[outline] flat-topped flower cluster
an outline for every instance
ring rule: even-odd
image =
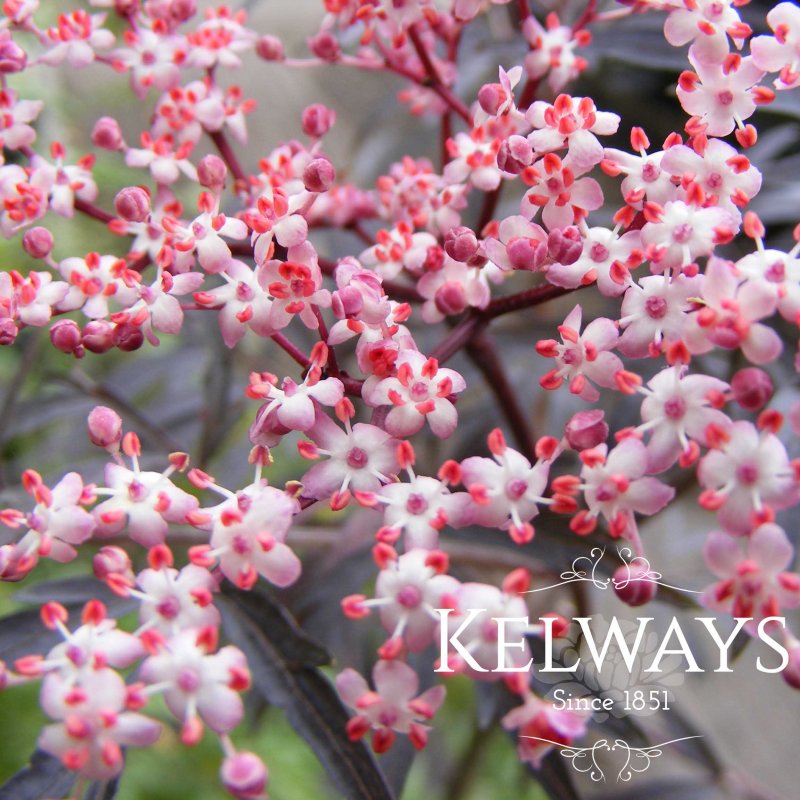
[[[260,580],[285,588],[299,579],[303,566],[292,542],[295,516],[322,503],[342,515],[357,505],[374,510],[376,579],[368,595],[351,586],[341,608],[353,620],[376,613],[387,634],[375,658],[374,687],[349,667],[335,679],[341,697],[355,712],[342,736],[372,736],[373,750],[384,753],[401,733],[422,749],[446,689],[439,684],[419,695],[419,675],[406,660],[438,640],[438,609],[452,609],[447,624],[458,630],[470,608],[486,612],[461,640],[476,664],[494,667],[498,618],[527,618],[531,574],[514,569],[501,584],[460,581],[447,551],[454,532],[472,525],[536,550],[535,520],[543,510],[564,537],[592,535],[623,539],[637,557],[646,553],[637,522],[674,502],[678,483],[700,485],[699,504],[717,516],[704,555],[717,580],[701,597],[706,607],[759,621],[800,605],[800,576],[789,570],[795,553],[775,514],[800,503],[800,464],[787,454],[787,429],[799,431],[800,412],[784,427],[768,369],[784,352],[785,331],[800,327],[800,224],[791,250],[768,246],[766,228],[749,206],[762,187],[762,174],[746,153],[757,142],[756,109],[800,85],[800,9],[782,1],[765,17],[769,32],[755,35],[732,0],[644,0],[603,10],[593,0],[567,20],[509,0],[327,0],[307,57],[288,55],[277,36],[250,27],[245,13],[222,5],[199,12],[195,0],[91,0],[58,14],[37,0],[5,0],[0,19],[0,234],[18,238],[35,267],[0,271],[0,344],[11,345],[30,328],[48,328],[53,348],[78,359],[160,345],[160,336],[181,337],[186,314],[213,315],[229,349],[247,337],[269,340],[298,364],[292,375],[254,372],[249,381],[253,482],[238,490],[191,466],[188,453],[172,453],[161,470],[144,469],[139,439],[113,410],[99,405],[87,420],[90,440],[110,453],[103,477],[71,471],[49,483],[31,468],[21,476],[30,506],[0,511],[0,521],[20,534],[0,549],[0,579],[34,581],[39,560],[71,561],[80,549],[93,553],[94,573],[116,593],[139,603],[139,628],[123,632],[97,599],[86,604],[79,624],[56,602],[43,605],[42,622],[64,638],[54,649],[0,665],[0,688],[41,679],[41,706],[49,719],[38,745],[85,778],[103,781],[121,772],[124,747],[153,745],[161,727],[145,712],[149,697],[162,694],[188,746],[210,729],[223,747],[222,783],[237,798],[263,797],[268,772],[256,754],[236,751],[229,734],[240,721],[251,672],[241,649],[218,645],[221,618],[214,599],[224,581],[248,591]],[[408,156],[388,166],[371,188],[341,181],[324,145],[337,113],[323,104],[308,105],[298,123],[298,138],[262,154],[252,170],[241,162],[231,141],[244,146],[255,101],[226,79],[249,58],[290,69],[318,65],[387,72],[407,81],[399,97],[412,113],[441,119],[442,164]],[[653,146],[643,126],[568,91],[588,63],[580,54],[595,27],[644,12],[664,15],[664,36],[689,59],[675,80],[686,127]],[[93,120],[80,157],[57,142],[38,150],[36,121],[47,114],[44,103],[13,88],[16,73],[89,66],[95,62],[148,106],[143,128],[124,131],[112,116]],[[572,293],[577,299],[551,338],[530,343],[530,360],[547,363],[539,388],[574,395],[587,404],[565,427],[534,439],[521,398],[538,387],[512,385],[488,334],[492,320]],[[419,463],[414,437],[457,437],[464,377],[446,363],[461,350],[480,364],[490,383],[494,428],[485,452],[441,463]],[[463,98],[456,93],[461,35],[485,13],[510,15],[529,51],[519,64],[497,64],[497,78]],[[519,733],[519,757],[537,767],[554,744],[573,742],[586,732],[586,718],[537,696],[524,675],[505,680],[519,704],[502,722]],[[114,253],[66,252],[48,226],[54,215],[106,226],[119,238]],[[130,176],[109,210],[99,206],[94,164],[97,150],[113,153]],[[264,470],[294,443],[310,466],[282,489],[267,482]],[[642,399],[628,427],[610,431],[602,406],[614,394]],[[699,368],[699,356],[733,352],[750,364],[731,375]],[[346,231],[358,245],[347,255],[320,253],[327,230]],[[800,644],[786,628],[787,683],[800,686]],[[187,563],[177,563],[169,537],[178,527],[195,531]],[[631,583],[618,592],[631,605],[653,600],[655,585]],[[442,329],[439,345],[423,353],[415,337],[419,322]],[[504,680],[498,673],[477,671],[455,652],[447,665],[477,680]],[[612,316],[588,318],[584,297],[593,291],[605,297]],[[496,214],[501,193],[520,198],[506,216]],[[542,625],[519,627],[517,638],[542,633]],[[187,208],[176,197],[178,186],[197,200]],[[527,644],[512,656],[520,665],[531,659]],[[204,138],[218,154],[194,156]],[[630,147],[609,146],[622,130]],[[735,239],[744,255],[727,258]]]

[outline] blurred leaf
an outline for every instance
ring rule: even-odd
[[[362,741],[351,743],[343,733],[349,717],[330,682],[317,667],[328,660],[325,652],[306,637],[283,608],[264,592],[259,596],[227,589],[218,603],[223,616],[223,626],[228,636],[246,655],[252,671],[254,688],[268,702],[282,709],[293,727],[310,745],[341,793],[349,800],[393,800],[394,795],[368,749]]]
[[[678,779],[669,779],[651,782],[626,791],[616,790],[596,796],[592,800],[706,800],[715,796],[715,790],[713,785],[705,782],[701,783]]]
[[[540,769],[536,770],[530,769],[533,775],[547,793],[548,797],[552,800],[581,800],[573,781],[573,776],[571,770],[559,752],[560,748],[554,750],[544,758]]]
[[[112,800],[116,797],[121,776],[117,776],[112,780],[101,782],[96,782],[91,785],[84,796],[84,800]]]
[[[75,775],[64,768],[58,759],[38,749],[31,756],[30,763],[15,775],[0,788],[0,800],[44,800],[50,798],[63,797],[70,791],[75,781]]]

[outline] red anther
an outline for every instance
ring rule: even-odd
[[[776,96],[775,91],[765,86],[756,86],[751,89],[751,95],[756,105],[765,105],[774,101]]]
[[[514,524],[510,525],[508,530],[510,538],[518,545],[522,545],[531,541],[535,535],[535,530],[533,526],[530,522],[524,522],[518,526]]]
[[[657,223],[661,222],[663,215],[663,207],[657,203],[650,201],[644,201],[642,212],[646,221],[650,223]]]
[[[556,478],[551,482],[551,486],[554,493],[570,496],[577,496],[580,490],[581,482],[577,476],[571,475],[563,475]]]
[[[337,491],[331,496],[329,505],[332,510],[337,511],[341,510],[347,506],[351,498],[351,493],[348,489],[343,491]]]
[[[208,545],[199,545],[189,548],[188,555],[190,562],[195,565],[207,568],[213,567],[215,559],[211,554],[212,548]]]
[[[588,510],[582,510],[575,515],[570,522],[569,526],[572,531],[579,535],[588,535],[595,530],[597,523],[596,517],[591,516]]]
[[[684,70],[680,75],[678,79],[678,84],[681,89],[687,92],[693,92],[696,88],[697,84],[700,80],[699,76],[694,72],[690,70]]]
[[[708,447],[712,449],[720,449],[730,441],[730,436],[727,430],[714,423],[710,423],[705,429],[704,434]]]
[[[767,430],[775,434],[779,432],[783,424],[784,418],[782,413],[775,409],[766,409],[759,414],[757,421],[757,427],[761,430]]]
[[[341,608],[344,615],[350,619],[362,619],[368,616],[370,612],[368,607],[364,606],[364,602],[368,599],[362,594],[352,594],[341,599]]]
[[[135,432],[127,432],[122,439],[122,449],[126,456],[133,458],[141,456],[141,444],[139,438]]]
[[[473,484],[467,488],[470,496],[475,503],[479,505],[486,505],[490,503],[491,499],[488,494],[487,487],[482,484]]]
[[[545,436],[537,440],[534,450],[537,458],[546,461],[551,460],[559,449],[559,443],[557,439],[551,436]]]
[[[248,690],[251,685],[251,676],[248,669],[237,666],[228,667],[229,677],[228,687],[238,692],[242,692]]]
[[[617,387],[622,393],[631,395],[636,393],[638,389],[642,384],[642,379],[639,375],[623,369],[618,371],[614,376],[615,383]]]
[[[38,472],[32,469],[26,469],[22,474],[21,479],[23,487],[27,493],[32,495],[37,489],[43,485],[42,479]]]
[[[297,444],[297,448],[300,455],[304,458],[311,460],[319,458],[319,453],[316,445],[309,441],[305,440],[300,440]]]
[[[572,514],[576,512],[578,507],[575,498],[571,496],[563,494],[555,494],[550,508],[553,513],[568,514]]]
[[[616,177],[621,174],[622,171],[619,165],[609,159],[604,158],[599,165],[603,172],[610,177]]]
[[[150,548],[148,552],[148,562],[151,568],[156,571],[165,568],[171,568],[174,564],[174,557],[169,547],[163,543]]]
[[[451,459],[444,462],[439,469],[437,473],[437,477],[449,485],[454,486],[460,484],[462,480],[462,474],[460,465],[455,461]]]
[[[215,484],[215,479],[204,471],[194,468],[188,472],[187,477],[190,483],[198,489],[206,489]]]
[[[685,343],[681,340],[677,340],[668,344],[665,351],[666,359],[667,363],[672,366],[679,364],[689,364],[691,360],[691,355]]]
[[[386,660],[393,660],[400,657],[403,653],[405,649],[404,642],[401,637],[392,637],[379,647],[377,651],[379,658]]]
[[[752,211],[748,211],[744,213],[742,230],[750,238],[755,240],[764,238],[766,232],[764,224],[756,213]]]
[[[702,491],[698,498],[699,505],[703,508],[710,511],[716,511],[725,503],[725,496],[716,492],[715,490],[709,489]]]
[[[632,149],[637,152],[648,149],[650,146],[650,142],[644,131],[641,127],[632,127],[630,135],[630,140]]]
[[[718,226],[713,229],[714,236],[712,241],[716,244],[721,244],[723,245],[731,242],[735,236],[735,232],[732,228],[722,225],[724,226]]]
[[[181,730],[180,738],[182,743],[187,746],[194,746],[198,744],[202,738],[204,729],[202,722],[198,716],[193,716],[185,720]]]
[[[398,557],[397,551],[389,545],[382,542],[380,542],[373,546],[372,551],[373,559],[380,569],[384,569],[391,563],[395,562]]]
[[[197,587],[190,590],[189,594],[197,605],[202,608],[208,607],[213,601],[213,596],[211,591],[205,587]]]
[[[526,593],[530,588],[532,581],[531,572],[524,568],[517,568],[506,575],[502,582],[501,587],[503,592],[508,595],[516,595]]]
[[[357,716],[350,719],[346,725],[345,729],[348,739],[352,742],[360,740],[365,734],[369,732],[371,728],[371,724],[368,719],[362,716]]]
[[[84,625],[97,625],[104,621],[107,615],[107,610],[105,605],[100,601],[96,599],[92,599],[85,604],[82,610],[81,620]]]
[[[314,344],[311,350],[310,357],[311,362],[322,368],[327,364],[329,355],[329,349],[326,343],[319,341]]]
[[[61,604],[55,601],[51,601],[44,604],[40,610],[40,616],[43,623],[46,627],[52,630],[56,629],[59,624],[65,624],[68,619],[68,610]]]
[[[687,448],[681,452],[678,462],[681,468],[687,468],[693,465],[699,457],[700,453],[700,448],[696,441],[690,441]]]
[[[391,545],[398,541],[402,532],[402,528],[394,528],[386,526],[382,526],[375,534],[376,541]]]
[[[415,453],[412,444],[407,440],[403,440],[398,443],[396,450],[396,454],[399,466],[403,469],[406,469],[415,464]]]
[[[219,631],[214,625],[208,625],[201,628],[198,632],[195,641],[196,645],[207,653],[212,653],[216,651],[218,645]]]
[[[180,472],[183,472],[187,468],[190,461],[190,457],[187,453],[179,452],[174,452],[169,454],[168,459],[171,465]]]
[[[557,357],[559,344],[556,340],[550,339],[545,340],[541,340],[536,343],[535,348],[538,354],[547,358]]]
[[[489,434],[487,438],[488,447],[491,453],[501,457],[507,448],[506,440],[500,428],[494,428]]]
[[[742,128],[738,128],[735,132],[735,136],[740,145],[745,148],[749,148],[756,144],[758,136],[756,128],[752,124],[747,124]]]
[[[440,550],[433,550],[428,553],[425,559],[425,565],[431,568],[438,574],[446,574],[449,568],[449,556],[444,552]]]

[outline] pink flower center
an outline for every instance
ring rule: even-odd
[[[734,98],[733,93],[729,90],[725,90],[717,93],[717,99],[720,104],[724,106],[728,106],[732,103]]]
[[[417,381],[410,387],[410,397],[416,402],[428,399],[429,389],[427,382],[423,381]]]
[[[603,262],[609,257],[609,249],[600,243],[594,243],[591,247],[589,253],[592,260],[596,262]]]
[[[238,282],[236,289],[236,299],[244,302],[252,300],[255,294],[254,290],[250,286],[243,282]]]
[[[358,447],[354,447],[348,452],[346,460],[349,467],[356,469],[360,469],[366,466],[368,459],[367,453],[362,449]]]
[[[418,587],[409,584],[405,586],[397,593],[396,597],[397,603],[406,608],[416,608],[420,603],[422,599],[422,594]]]
[[[758,480],[759,475],[757,465],[752,462],[746,462],[740,465],[739,465],[736,471],[736,477],[739,482],[746,485],[754,485]]]
[[[706,184],[709,188],[716,189],[722,186],[723,180],[719,173],[714,172],[709,175],[706,180]]]
[[[520,499],[525,494],[528,489],[528,485],[525,480],[518,478],[509,481],[506,486],[506,494],[510,499],[515,501]]]
[[[689,241],[693,233],[693,227],[688,223],[684,223],[677,225],[673,231],[673,240],[678,243],[682,244]]]
[[[596,489],[596,497],[599,502],[608,502],[614,500],[617,496],[617,487],[614,482],[610,480],[606,480]]]
[[[234,552],[239,555],[247,555],[251,550],[249,539],[241,534],[237,534],[232,538],[231,547]]]
[[[180,609],[180,601],[174,595],[170,595],[159,603],[156,607],[157,613],[166,619],[171,620],[178,616]]]
[[[653,182],[658,179],[661,173],[661,169],[655,164],[648,162],[642,169],[642,179],[646,182]]]
[[[661,319],[666,315],[668,307],[666,299],[661,296],[648,297],[645,303],[645,310],[649,317],[653,319]]]
[[[673,397],[664,402],[664,415],[670,419],[676,420],[682,418],[686,411],[686,402],[680,397]]]
[[[493,619],[486,619],[481,626],[481,638],[489,642],[495,642],[498,638],[498,627],[497,622]]]
[[[141,502],[147,495],[147,490],[145,486],[137,480],[132,480],[128,487],[129,498],[135,502]]]
[[[183,692],[195,692],[201,683],[200,677],[196,669],[188,667],[181,669],[177,677],[176,684]]]
[[[785,265],[780,259],[768,267],[765,272],[765,277],[771,282],[779,283],[785,281]]]
[[[410,513],[416,515],[424,513],[428,508],[428,503],[423,495],[416,493],[409,496],[406,503],[406,510]]]

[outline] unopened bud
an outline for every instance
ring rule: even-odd
[[[444,241],[444,249],[447,254],[456,261],[464,263],[468,261],[476,254],[479,244],[476,235],[470,228],[463,226],[458,226],[447,231]]]
[[[569,421],[565,427],[565,436],[571,448],[580,451],[592,448],[605,442],[609,433],[609,426],[604,420],[604,411],[598,409],[577,412]]]
[[[114,410],[104,406],[96,406],[90,413],[87,420],[88,434],[92,444],[106,449],[113,453],[118,450],[122,435],[122,421],[120,417]]]
[[[18,334],[18,326],[8,317],[0,318],[0,346],[10,345],[15,341]]]
[[[462,312],[467,306],[467,299],[464,287],[460,282],[454,281],[449,281],[444,284],[436,291],[434,299],[436,307],[442,314],[448,315],[454,315]]]
[[[338,41],[330,32],[322,32],[317,35],[308,39],[307,44],[311,52],[323,61],[332,62],[338,61],[341,55],[341,49]]]
[[[267,61],[282,61],[285,57],[285,52],[282,42],[276,36],[270,35],[263,35],[258,40],[255,47],[256,52],[259,57]]]
[[[646,604],[653,600],[657,591],[657,584],[651,580],[645,578],[648,571],[646,566],[635,562],[620,566],[614,573],[612,580],[614,587],[615,594],[626,604],[634,607]]]
[[[114,151],[121,149],[124,144],[123,136],[119,125],[116,120],[110,117],[102,117],[96,122],[92,132],[91,138],[94,145],[103,149]]]
[[[528,166],[533,162],[533,148],[525,137],[516,134],[511,136],[506,140],[502,142],[497,154],[497,164],[499,169],[514,174],[519,174]]]
[[[364,304],[364,300],[362,294],[354,287],[346,286],[332,293],[332,310],[337,319],[342,319],[355,316],[360,312]]]
[[[333,183],[335,179],[335,170],[332,164],[328,159],[320,157],[314,159],[308,163],[303,171],[303,182],[305,187],[308,191],[317,193],[327,191]]]
[[[255,800],[262,797],[268,780],[268,771],[262,760],[252,752],[240,752],[225,758],[220,771],[220,780],[227,791],[235,797],[241,800]]]
[[[91,352],[98,353],[103,353],[109,350],[114,346],[113,337],[114,325],[106,320],[93,320],[86,324],[83,329],[82,336],[82,346]]]
[[[508,244],[506,249],[508,257],[513,269],[534,271],[543,266],[547,259],[548,253],[547,243],[530,238],[520,237],[511,240]]]
[[[93,571],[95,576],[100,580],[104,580],[111,575],[122,575],[133,578],[132,565],[130,558],[122,548],[114,546],[104,546],[93,556]]]
[[[170,4],[170,15],[174,22],[178,23],[182,23],[187,21],[197,13],[197,0],[172,0]]]
[[[76,322],[72,320],[63,319],[56,322],[50,327],[50,340],[54,347],[62,353],[79,355],[83,355],[82,338],[82,334],[80,328]]]
[[[144,335],[141,329],[137,326],[130,323],[122,323],[117,325],[114,329],[112,338],[114,346],[125,352],[131,352],[139,349],[142,345],[144,341]]]
[[[506,98],[506,94],[501,84],[497,83],[492,83],[488,84],[484,84],[480,89],[478,93],[478,101],[483,111],[490,115],[495,115]]]
[[[583,251],[583,243],[580,232],[576,226],[569,226],[562,229],[554,229],[549,233],[547,243],[549,256],[555,262],[564,265],[569,265],[577,261]]]
[[[150,213],[150,198],[148,193],[140,187],[136,186],[124,187],[116,196],[114,203],[115,209],[118,215],[122,218],[130,222],[142,222],[146,220]]]
[[[319,138],[323,136],[329,131],[336,121],[336,114],[334,110],[322,104],[317,103],[307,106],[302,113],[301,122],[303,131],[307,136]]]
[[[9,30],[5,29],[0,32],[0,73],[6,74],[19,72],[25,69],[27,62],[27,56],[25,52],[13,39]]]
[[[26,231],[23,237],[23,247],[26,253],[32,257],[38,259],[46,258],[51,253],[54,243],[54,239],[52,233],[46,228],[38,226]]]
[[[198,180],[201,186],[214,190],[219,190],[224,187],[228,170],[223,160],[218,155],[210,154],[202,158],[197,167]]]
[[[764,407],[773,395],[774,389],[773,383],[768,373],[758,367],[748,367],[738,371],[731,380],[731,387],[734,398],[739,405],[746,410],[752,412],[757,411]]]

